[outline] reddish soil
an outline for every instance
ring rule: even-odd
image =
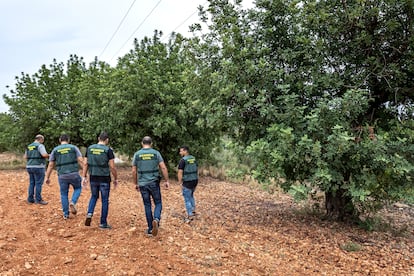
[[[367,232],[356,227],[323,220],[318,216],[313,216],[303,211],[286,196],[267,193],[244,185],[221,182],[210,178],[202,178],[196,194],[199,216],[189,224],[183,223],[184,207],[180,187],[174,180],[169,190],[163,189],[163,216],[158,237],[144,236],[145,220],[142,201],[131,180],[130,169],[119,169],[120,179],[119,187],[111,192],[109,222],[114,228],[110,230],[103,230],[98,228],[101,205],[99,201],[91,227],[83,226],[90,193],[89,189],[83,189],[78,205],[78,214],[67,220],[63,220],[56,174],[54,172],[51,185],[44,185],[43,198],[50,203],[44,206],[26,203],[28,176],[24,169],[0,171],[0,256],[0,275],[204,275],[414,275],[413,212],[407,213],[396,209],[393,215],[403,219],[396,229],[385,232]],[[343,247],[360,245],[360,251],[345,251]]]

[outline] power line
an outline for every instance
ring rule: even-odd
[[[134,4],[135,4],[136,0],[134,0],[130,6],[126,13],[119,24],[115,31],[108,42],[107,43],[102,51],[99,56],[100,57],[101,57],[107,48],[118,31],[119,31],[120,27],[129,13]]]
[[[170,32],[168,36],[163,39],[166,39],[167,38],[172,34],[179,28],[187,21],[198,12],[198,7],[197,10],[190,15],[182,22]],[[205,2],[202,6],[205,6],[208,2],[209,1]]]
[[[146,20],[153,12],[161,2],[163,0],[159,0],[158,2],[153,8],[150,12],[139,25],[134,31],[131,35],[120,48],[112,57],[110,61],[114,60],[113,59],[123,48],[134,35],[143,24]]]

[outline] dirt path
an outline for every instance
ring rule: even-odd
[[[164,209],[160,232],[157,237],[149,238],[144,235],[145,221],[142,200],[132,184],[129,169],[120,169],[120,186],[111,192],[109,223],[113,226],[113,230],[101,230],[97,226],[101,206],[98,202],[91,228],[83,225],[90,192],[88,188],[83,190],[78,205],[78,214],[65,222],[62,217],[57,178],[54,173],[51,186],[44,185],[43,196],[50,204],[43,206],[26,203],[28,180],[25,170],[9,171],[0,171],[0,275],[298,275],[414,275],[414,242],[412,234],[396,237],[388,233],[368,233],[362,230],[308,216],[298,211],[288,197],[273,195],[244,186],[203,178],[196,193],[199,215],[197,219],[190,224],[183,223],[184,208],[180,188],[175,181],[169,190],[163,190]],[[357,244],[363,247],[359,252],[347,252],[340,247]]]

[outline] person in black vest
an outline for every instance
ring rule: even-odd
[[[29,175],[29,183],[27,203],[35,203],[43,205],[49,204],[43,200],[41,194],[45,176],[46,160],[49,156],[43,144],[44,142],[44,136],[39,134],[35,136],[34,142],[28,145],[25,151],[24,158],[27,159],[26,169]]]
[[[54,148],[51,153],[49,159],[49,164],[46,173],[46,183],[50,185],[50,177],[52,170],[56,167],[58,175],[58,180],[60,188],[60,193],[63,215],[64,220],[69,218],[69,207],[71,213],[75,215],[77,213],[76,204],[80,196],[82,190],[82,186],[81,184],[82,180],[79,172],[79,168],[82,167],[83,159],[79,148],[69,143],[71,138],[66,134],[62,134],[59,139],[60,145]],[[71,198],[71,202],[69,203],[68,195],[70,186],[72,186],[74,190]]]
[[[168,171],[162,156],[161,156],[160,152],[152,148],[152,141],[151,137],[147,136],[142,139],[141,145],[143,147],[134,154],[132,162],[132,172],[133,180],[137,190],[140,191],[143,201],[145,212],[148,229],[146,231],[147,236],[156,236],[158,233],[159,224],[161,219],[162,205],[162,200],[160,186],[160,169],[165,180],[166,189],[169,187],[169,180]],[[152,208],[151,197],[155,204],[154,213],[152,213]]]
[[[187,216],[184,221],[188,223],[194,218],[195,214],[195,210],[196,206],[194,197],[194,193],[198,183],[198,166],[195,156],[190,155],[188,146],[181,146],[179,149],[179,153],[182,157],[179,163],[177,176],[178,178],[178,183],[182,183],[182,193],[184,200]]]
[[[90,226],[95,207],[99,196],[101,196],[102,207],[99,227],[103,229],[109,229],[113,228],[107,223],[109,204],[111,173],[114,178],[114,187],[116,188],[118,184],[117,179],[118,176],[114,161],[115,157],[112,149],[108,146],[109,142],[109,137],[106,132],[102,132],[98,138],[98,143],[88,147],[85,157],[83,169],[83,184],[85,187],[87,182],[86,175],[89,170],[89,179],[91,191],[91,197],[89,201],[86,220],[85,221],[85,226]]]

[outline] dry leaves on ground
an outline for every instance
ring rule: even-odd
[[[100,201],[97,206],[91,227],[84,226],[84,222],[90,191],[84,188],[78,204],[78,214],[64,222],[62,216],[57,178],[54,173],[51,186],[44,185],[43,196],[50,204],[43,206],[26,203],[28,180],[25,170],[0,171],[0,184],[2,188],[0,195],[0,275],[167,275],[414,275],[413,213],[407,213],[404,222],[407,228],[403,235],[396,236],[389,232],[366,232],[358,228],[334,222],[325,221],[300,211],[287,195],[274,195],[242,185],[223,182],[208,178],[202,178],[196,192],[199,216],[189,224],[183,223],[184,209],[180,186],[175,181],[169,190],[163,189],[163,214],[159,236],[150,238],[144,235],[145,221],[142,201],[133,184],[129,169],[119,169],[120,184],[117,189],[111,190],[109,222],[113,227],[112,231],[99,229]]]

